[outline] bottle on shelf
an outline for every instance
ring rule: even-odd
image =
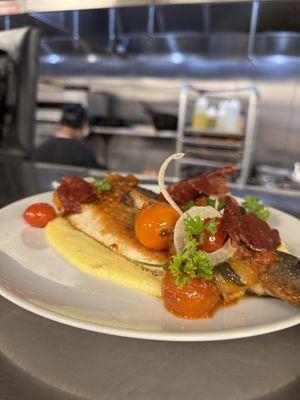
[[[220,103],[218,105],[217,113],[216,126],[216,130],[219,132],[226,132],[227,116],[227,108],[226,110],[227,105],[227,101],[226,100],[224,101],[220,101]]]
[[[207,126],[208,129],[214,129],[216,128],[216,124],[217,118],[216,120],[217,114],[217,110],[215,106],[211,106],[209,107],[208,107],[206,112]]]
[[[239,100],[237,99],[232,99],[227,101],[226,106],[226,111],[227,115],[226,122],[226,132],[238,133],[240,130],[239,123],[240,125],[241,108],[241,104]]]
[[[245,111],[242,110],[240,114],[240,116],[238,124],[238,132],[242,134],[245,133],[246,123],[247,118],[246,115]]]
[[[195,104],[192,121],[192,128],[196,130],[206,129],[207,125],[207,118],[206,113],[208,106],[208,100],[206,97],[202,96],[197,99],[197,100]]]

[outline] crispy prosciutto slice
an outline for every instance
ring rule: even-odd
[[[81,213],[81,205],[93,199],[94,195],[94,186],[81,178],[77,176],[72,177],[64,177],[62,180],[60,185],[57,189],[57,193],[63,209],[66,216],[75,213]]]
[[[242,242],[246,243],[251,249],[261,251],[259,250],[275,251],[279,246],[281,242],[279,234],[276,229],[271,229],[267,223],[259,218],[254,213],[243,214],[242,209],[236,201],[228,195],[225,200],[224,214],[223,215],[224,223],[223,227],[228,233],[233,241],[237,243]]]
[[[226,194],[229,190],[226,183],[226,175],[233,174],[237,171],[235,166],[226,166],[228,167],[221,168],[212,172],[202,174],[193,178],[189,179],[183,180],[168,187],[168,191],[171,196],[175,202],[179,205],[183,205],[192,200],[198,197],[200,193],[202,193],[209,196],[210,195],[220,196]]]

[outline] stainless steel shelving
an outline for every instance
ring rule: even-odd
[[[134,6],[146,6],[167,5],[211,3],[228,3],[228,0],[66,0],[62,1],[60,0],[11,0],[5,1],[0,0],[0,15],[6,15],[22,13],[46,12],[57,11],[90,9],[111,8]],[[249,0],[230,0],[231,3],[249,2]],[[268,1],[270,0],[263,0]]]
[[[199,166],[215,168],[220,168],[224,166],[224,162],[222,162],[211,160],[205,159],[185,157],[183,163],[187,165]],[[236,164],[237,169],[240,170],[241,168],[240,164]]]
[[[117,128],[113,127],[92,126],[91,131],[96,134],[108,136],[123,136],[142,137],[149,138],[172,139],[176,140],[176,132],[168,130],[162,131],[157,131],[149,129],[138,129],[133,127],[131,128],[125,128],[121,127]]]
[[[257,107],[258,103],[258,93],[255,87],[240,88],[224,90],[204,90],[198,89],[190,85],[186,84],[182,86],[179,101],[178,122],[177,143],[176,148],[177,152],[186,152],[188,156],[176,162],[175,173],[178,178],[183,176],[182,170],[184,165],[216,168],[221,167],[227,164],[233,164],[237,167],[239,174],[237,181],[239,185],[245,185],[249,177],[252,164],[253,154],[256,132]],[[238,133],[230,132],[228,133],[220,132],[210,129],[205,129],[201,131],[195,130],[188,126],[188,119],[187,117],[191,94],[196,98],[201,95],[209,97],[218,97],[244,96],[247,106],[247,119],[244,133]]]
[[[200,137],[195,139],[193,138],[188,138],[182,139],[182,143],[189,145],[193,145],[197,147],[200,146],[210,147],[218,149],[218,148],[227,149],[242,149],[243,147],[243,142],[241,141],[232,141],[234,140],[226,141],[216,141],[216,140],[212,138],[212,139]]]

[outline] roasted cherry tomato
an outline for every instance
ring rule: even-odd
[[[188,319],[206,318],[210,316],[215,308],[218,304],[221,298],[221,294],[215,284],[211,281],[196,278],[188,282],[182,286],[176,286],[176,278],[169,272],[167,272],[164,277],[162,283],[162,295],[165,306],[167,310],[180,317]]]
[[[204,239],[203,243],[198,246],[198,250],[203,250],[209,253],[213,252],[217,250],[222,247],[227,237],[227,233],[223,230],[222,225],[223,218],[215,218],[218,223],[218,227],[217,232],[213,234],[206,230],[204,232]],[[205,224],[206,224],[212,219],[210,218],[206,218],[205,220]]]
[[[178,213],[169,205],[164,203],[150,203],[144,206],[143,206],[136,216],[135,223],[135,231],[137,239],[147,248],[155,250],[167,250],[170,244],[170,240],[176,223],[179,217]]]
[[[49,221],[53,220],[56,216],[56,214],[54,209],[50,204],[44,203],[35,203],[30,206],[24,211],[23,216],[24,220],[29,224],[34,227],[41,228],[46,226]]]

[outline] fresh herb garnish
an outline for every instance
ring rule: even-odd
[[[219,202],[217,206],[217,210],[220,211],[223,209],[224,209],[225,206],[225,202],[223,201],[219,201]]]
[[[213,278],[213,269],[214,267],[212,263],[207,257],[207,253],[204,251],[198,251],[196,241],[191,241],[186,244],[182,252],[177,254],[173,256],[169,268],[170,272],[176,277],[176,285],[181,286],[189,281],[194,278],[200,278],[210,280]]]
[[[217,201],[217,199],[213,198],[208,198],[208,205],[214,208],[219,211],[220,211],[224,208],[225,204],[223,201]]]
[[[150,267],[155,267],[164,268],[164,270],[167,266],[166,264],[152,263],[145,262],[137,260],[130,259],[131,262],[136,263],[134,264],[142,265]]]
[[[244,210],[245,213],[249,213],[251,212],[257,215],[260,219],[265,220],[269,219],[269,213],[268,206],[262,202],[257,198],[250,196],[245,196],[242,206]]]
[[[214,208],[216,208],[216,199],[212,198],[208,198],[208,205]]]
[[[183,222],[184,225],[185,235],[187,241],[191,241],[196,240],[195,237],[196,236],[199,243],[203,243],[205,231],[207,231],[211,233],[211,234],[215,234],[217,231],[219,222],[215,218],[211,218],[206,224],[205,220],[198,215],[194,216],[196,217],[191,217],[188,213]]]
[[[187,211],[194,206],[195,206],[195,202],[192,200],[188,202],[187,202],[183,208],[184,211]]]
[[[99,180],[101,179],[95,179],[95,181],[93,183],[94,186],[97,191],[102,192],[107,192],[111,190],[112,189],[112,185],[105,179]]]
[[[204,231],[208,231],[213,234],[217,232],[218,226],[218,222],[214,217],[207,222],[198,215],[192,218],[188,213],[184,221],[184,225],[186,244],[182,252],[173,256],[169,268],[170,272],[176,277],[176,283],[179,287],[183,285],[194,278],[200,278],[210,280],[213,278],[213,271],[214,265],[207,257],[207,253],[204,251],[199,251],[197,247],[204,239]]]

